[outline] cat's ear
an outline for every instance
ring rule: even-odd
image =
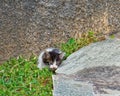
[[[50,56],[49,52],[45,51],[43,57],[43,58],[47,58],[45,59],[50,58]]]
[[[59,58],[62,59],[64,58],[65,54],[65,52],[61,52],[63,53],[60,53]]]

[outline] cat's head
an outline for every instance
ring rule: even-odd
[[[58,49],[54,49],[50,51],[45,51],[42,58],[43,58],[43,62],[47,65],[48,65],[51,70],[55,71],[61,63],[65,55],[66,54]]]

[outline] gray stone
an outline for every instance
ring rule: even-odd
[[[69,56],[56,71],[56,75],[54,77],[53,75],[54,92],[53,90],[54,96],[120,96],[120,54],[120,40],[118,39],[109,39],[104,41],[91,44],[77,51]]]
[[[116,39],[109,39],[104,41],[91,44],[88,46],[84,47],[81,49],[72,54],[64,61],[63,62],[61,65],[62,65],[56,72],[56,73],[60,73],[70,75],[68,74],[73,74],[85,68],[90,68],[100,66],[120,66],[120,40]]]
[[[75,78],[73,78],[77,81],[82,81],[92,83],[94,92],[96,94],[120,94],[120,67],[116,66],[106,66],[108,67],[104,66],[99,66],[101,67],[86,68],[80,71],[75,74]]]
[[[63,75],[56,75],[58,76],[54,75],[53,74],[53,78],[54,82],[53,80],[54,84],[54,87],[53,96],[94,96],[93,90],[91,85],[87,83],[81,82],[80,82],[73,80],[74,79]]]

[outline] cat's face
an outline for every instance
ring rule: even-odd
[[[55,71],[61,63],[63,58],[65,54],[63,53],[59,53],[55,50],[54,50],[50,52],[45,52],[43,56],[43,62],[50,67],[51,70]]]

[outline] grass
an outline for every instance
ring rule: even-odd
[[[30,59],[26,59],[20,56],[21,57],[16,58],[12,58],[6,62],[2,65],[0,67],[0,96],[52,96],[52,91],[53,87],[52,80],[52,73],[49,69],[45,68],[43,70],[39,70],[37,67],[37,57],[33,56],[30,57]],[[80,36],[82,37],[77,39],[71,38],[68,41],[68,42],[60,44],[59,48],[65,52],[66,52],[66,57],[67,57],[72,53],[76,51],[80,48],[94,42],[101,41],[102,39],[97,37],[94,33],[94,32],[91,31],[87,33],[84,33]]]
[[[13,58],[11,59],[2,65],[0,67],[0,96],[52,96],[52,77],[51,79],[52,72],[46,68],[42,69],[44,70],[39,70],[36,66],[37,57],[33,56],[28,60],[22,57],[17,58],[19,59]]]
[[[60,49],[65,52],[66,52],[66,57],[67,57],[74,52],[81,48],[90,44],[91,43],[103,40],[106,38],[103,36],[98,37],[97,34],[96,34],[92,31],[87,32],[89,33],[82,33],[80,38],[74,39],[76,38],[71,38],[67,41],[69,42],[63,43],[60,45]]]

